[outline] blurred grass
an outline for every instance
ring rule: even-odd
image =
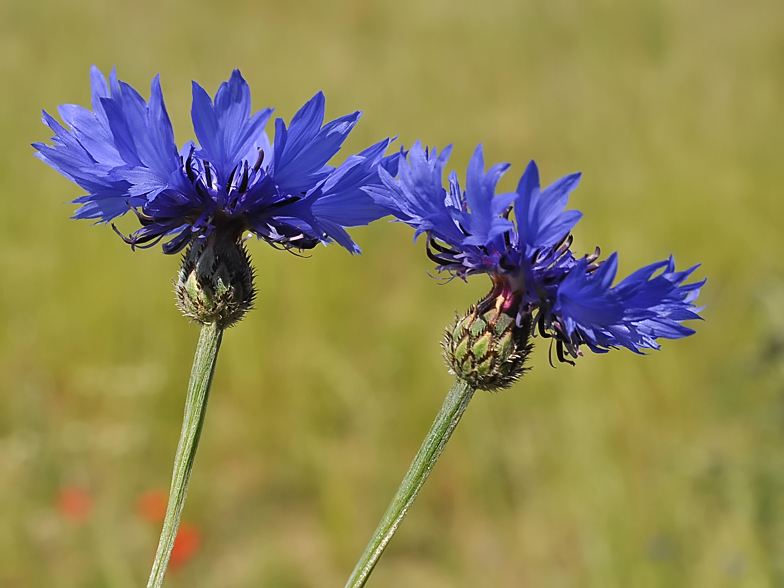
[[[572,203],[586,214],[577,230],[575,250],[620,250],[622,274],[674,252],[682,268],[702,261],[704,317],[696,335],[642,359],[624,351],[583,358],[576,369],[548,367],[545,344],[535,350],[534,370],[509,392],[478,395],[433,476],[373,576],[371,586],[771,587],[784,585],[784,280],[781,171],[784,148],[784,7],[778,0],[617,2],[613,0],[365,2],[118,1],[0,3],[0,276],[0,587],[126,587],[142,585],[154,552],[158,527],[139,518],[135,503],[147,489],[167,487],[197,329],[177,315],[170,284],[179,261],[155,251],[133,253],[108,229],[67,220],[80,190],[33,158],[30,142],[49,139],[38,114],[66,102],[89,104],[89,64],[112,68],[142,92],[159,71],[179,143],[189,136],[190,79],[212,91],[238,66],[251,84],[256,109],[273,104],[286,119],[319,88],[327,95],[329,117],[359,108],[366,112],[346,147],[348,153],[390,134],[439,146],[455,142],[454,168],[462,171],[477,142],[484,142],[488,162],[513,162],[503,187],[512,187],[530,158],[536,158],[546,182],[578,169],[585,175]],[[170,586],[271,587],[342,586],[451,384],[438,354],[442,328],[488,288],[481,279],[441,286],[426,276],[430,265],[408,228],[382,222],[353,232],[366,252],[357,258],[331,246],[304,260],[252,243],[259,290],[257,309],[226,336],[185,516],[203,533],[200,554],[168,578]],[[62,488],[81,488],[93,498],[93,508],[84,520],[68,520],[56,506]]]

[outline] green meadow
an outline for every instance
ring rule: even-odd
[[[437,467],[367,584],[373,588],[779,588],[784,584],[784,4],[778,0],[732,0],[360,1],[118,0],[6,1],[0,4],[0,584],[4,588],[131,588],[145,583],[161,527],[143,499],[168,488],[198,327],[178,315],[172,285],[180,260],[156,249],[132,252],[108,227],[68,219],[82,190],[33,157],[32,143],[52,136],[39,117],[65,102],[89,106],[89,66],[116,71],[147,98],[151,79],[159,73],[178,144],[191,139],[190,82],[195,79],[211,94],[238,67],[251,86],[255,111],[270,105],[286,120],[319,89],[325,91],[328,119],[359,109],[365,112],[341,157],[394,134],[398,144],[455,145],[450,165],[461,176],[477,143],[483,142],[487,163],[512,162],[500,188],[513,190],[529,159],[537,160],[544,184],[577,170],[584,176],[570,203],[585,214],[575,231],[574,252],[620,252],[620,276],[673,254],[680,270],[702,262],[694,277],[708,279],[698,302],[705,307],[695,335],[642,357],[622,349],[550,368],[547,341],[537,338],[529,373],[509,391],[477,394]],[[445,326],[490,288],[484,276],[443,284],[427,276],[433,265],[408,226],[384,221],[350,230],[364,254],[354,257],[337,246],[317,247],[303,259],[254,240],[248,244],[257,272],[256,309],[225,335],[183,519],[196,537],[166,579],[171,588],[294,588],[343,586],[451,385],[438,345]],[[118,228],[133,231],[136,219],[122,218]]]

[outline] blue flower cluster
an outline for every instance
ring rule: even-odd
[[[379,142],[335,167],[328,165],[360,117],[359,111],[324,124],[325,98],[319,92],[294,115],[288,127],[281,118],[275,121],[274,143],[270,141],[264,129],[273,111],[268,108],[251,115],[250,89],[238,70],[219,88],[213,100],[199,84],[193,83],[192,123],[199,145],[189,142],[178,150],[157,77],[152,82],[149,103],[112,71],[108,82],[96,67],[91,68],[92,111],[75,105],[61,105],[58,110],[68,129],[44,111],[43,120],[55,133],[52,146],[36,142],[37,156],[89,193],[74,202],[81,204],[74,217],[107,222],[133,209],[143,227],[124,239],[133,246],[149,247],[167,237],[163,251],[175,254],[195,240],[205,240],[217,227],[237,234],[249,231],[273,245],[306,249],[332,239],[353,252],[360,251],[344,228],[363,225],[388,214],[361,189],[380,184],[379,169],[395,176],[399,155],[383,156],[390,140]]]
[[[157,77],[152,82],[149,103],[112,71],[108,82],[96,67],[91,68],[92,111],[72,104],[58,107],[66,128],[44,111],[43,120],[54,132],[53,145],[35,143],[38,157],[86,190],[74,217],[107,223],[132,209],[142,226],[124,240],[135,247],[149,247],[165,239],[163,251],[174,254],[215,234],[227,243],[238,242],[247,230],[276,247],[304,249],[333,240],[354,253],[360,250],[345,230],[391,214],[427,236],[427,253],[440,270],[462,278],[479,273],[489,274],[494,287],[484,302],[516,317],[518,326],[530,323],[543,337],[553,337],[560,360],[580,355],[583,344],[596,353],[623,346],[635,352],[658,348],[657,338],[682,338],[695,332],[680,323],[700,318],[694,302],[704,281],[684,284],[696,267],[676,272],[672,258],[644,267],[613,286],[617,268],[617,254],[599,262],[599,250],[580,258],[571,253],[571,231],[582,215],[577,210],[565,210],[570,193],[578,186],[580,174],[568,175],[541,190],[537,166],[531,161],[514,192],[496,194],[496,184],[509,165],[499,163],[486,172],[481,145],[476,150],[467,169],[465,191],[452,171],[444,188],[443,174],[451,149],[429,151],[417,141],[409,151],[384,156],[391,140],[384,140],[334,166],[328,165],[360,117],[359,111],[324,124],[325,97],[319,92],[296,113],[288,126],[277,118],[273,143],[264,130],[273,110],[267,109],[251,114],[250,88],[237,70],[212,98],[195,82],[193,86],[192,121],[198,145],[190,141],[178,150]]]
[[[598,247],[593,254],[578,258],[571,251],[571,231],[582,215],[579,211],[565,209],[570,193],[577,187],[581,174],[568,175],[541,190],[537,166],[531,162],[522,176],[515,192],[495,194],[496,185],[509,164],[494,165],[486,173],[481,145],[477,146],[468,166],[465,190],[461,189],[455,172],[450,173],[446,190],[443,186],[443,171],[452,149],[430,151],[417,142],[410,150],[406,163],[400,162],[397,178],[385,170],[379,170],[383,185],[364,188],[378,204],[390,209],[395,217],[416,229],[416,236],[426,233],[428,256],[438,264],[437,269],[462,278],[482,272],[490,275],[494,287],[484,302],[516,316],[518,325],[530,320],[542,336],[554,338],[560,361],[580,355],[581,344],[596,352],[605,352],[611,348],[625,347],[635,352],[658,348],[657,338],[682,338],[695,332],[680,323],[685,320],[700,318],[693,303],[703,282],[683,284],[696,267],[677,273],[672,258],[641,268],[613,287],[617,269],[617,254],[600,263]],[[509,219],[513,208],[515,223]]]

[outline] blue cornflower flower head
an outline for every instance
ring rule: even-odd
[[[198,266],[198,257],[211,248],[210,264],[221,258],[227,264],[249,265],[240,242],[247,231],[276,247],[302,250],[333,240],[356,254],[359,249],[344,228],[367,224],[389,213],[366,193],[366,189],[381,184],[380,171],[395,176],[400,154],[383,155],[390,141],[386,139],[347,159],[336,168],[329,164],[362,114],[357,111],[324,124],[325,98],[320,91],[295,114],[288,125],[281,119],[276,120],[273,142],[264,131],[273,111],[268,108],[252,114],[250,88],[236,69],[212,99],[200,85],[193,83],[192,121],[198,144],[190,142],[178,149],[157,76],[152,81],[149,103],[112,71],[108,82],[96,67],[91,68],[92,110],[71,104],[57,108],[67,128],[44,111],[42,121],[54,131],[53,144],[36,143],[37,156],[87,191],[73,217],[107,223],[132,210],[142,226],[130,235],[120,235],[133,247],[150,247],[165,239],[162,251],[172,255],[190,246],[191,266]],[[251,277],[242,280],[247,286]]]
[[[429,150],[417,142],[399,166],[397,178],[379,168],[382,185],[364,188],[378,204],[390,210],[394,216],[427,237],[427,252],[439,270],[464,279],[471,274],[489,274],[494,288],[469,314],[477,318],[490,311],[513,318],[517,332],[525,331],[517,345],[520,356],[527,348],[528,331],[553,339],[559,360],[567,362],[581,354],[582,345],[597,353],[621,346],[639,353],[646,349],[659,349],[658,338],[682,338],[695,332],[680,323],[700,318],[694,302],[704,281],[684,284],[697,266],[677,273],[672,258],[641,268],[613,287],[617,269],[617,253],[601,263],[599,247],[593,254],[578,258],[571,252],[572,230],[582,215],[578,210],[565,210],[570,193],[578,186],[580,174],[567,175],[542,190],[536,163],[530,162],[514,192],[496,194],[496,184],[509,165],[497,164],[486,172],[481,144],[477,147],[468,165],[465,191],[460,187],[455,171],[450,174],[444,188],[443,171],[452,149]],[[482,330],[469,337],[469,323],[462,319],[451,332],[446,343],[457,347],[462,340],[470,349]],[[480,368],[485,347],[481,344],[470,359],[473,372]]]
[[[53,145],[35,143],[36,155],[89,193],[74,202],[81,204],[74,218],[108,222],[133,209],[143,226],[125,240],[133,246],[150,247],[165,238],[164,253],[176,253],[196,239],[204,240],[218,227],[231,224],[235,230],[247,230],[271,244],[306,249],[333,239],[354,253],[360,251],[344,228],[368,223],[388,213],[360,188],[380,184],[378,166],[394,176],[399,155],[383,157],[390,140],[385,140],[350,158],[336,168],[328,165],[360,117],[359,111],[324,124],[325,98],[320,91],[295,114],[288,127],[282,119],[276,119],[274,141],[270,142],[264,128],[274,111],[268,108],[251,115],[250,89],[237,69],[219,88],[213,100],[200,85],[193,83],[192,123],[199,145],[189,142],[178,150],[157,77],[152,82],[149,104],[131,86],[118,80],[113,70],[108,82],[96,67],[91,68],[92,110],[70,104],[57,108],[68,129],[44,111],[43,120],[54,132]]]

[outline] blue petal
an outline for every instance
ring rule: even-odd
[[[498,217],[511,204],[509,196],[504,195],[499,202],[495,202],[495,187],[503,173],[509,168],[509,164],[496,164],[485,175],[482,148],[481,143],[476,149],[468,165],[465,199],[471,214],[466,216],[466,222],[470,236],[465,240],[466,244],[481,246],[485,245],[495,237],[513,228],[513,224],[506,219]]]
[[[281,119],[276,119],[276,129],[273,147],[273,163],[269,170],[281,190],[290,194],[306,193],[329,174],[331,168],[325,168],[326,164],[339,150],[347,136],[358,120],[361,113],[357,112],[339,118],[323,126],[325,99],[320,91],[300,109],[292,119],[288,130]]]
[[[552,312],[562,317],[565,321],[569,336],[577,328],[584,332],[589,331],[596,327],[605,327],[619,322],[623,317],[623,307],[610,292],[609,286],[614,278],[617,268],[617,257],[614,253],[595,274],[586,274],[587,262],[582,258],[558,287],[557,300]]]
[[[322,188],[322,195],[313,203],[312,210],[318,220],[328,219],[345,227],[363,225],[390,214],[390,210],[375,202],[366,190],[382,184],[378,169],[391,169],[397,167],[398,153],[384,159],[383,153],[389,143],[388,139],[378,143],[355,156],[351,156],[328,177]]]
[[[93,112],[77,106],[65,105],[58,108],[62,118],[72,128],[66,129],[44,112],[44,121],[55,133],[52,147],[38,143],[34,145],[40,158],[74,181],[90,194],[77,200],[84,205],[76,211],[77,218],[92,218],[107,221],[144,202],[144,197],[156,193],[165,187],[169,176],[179,165],[176,147],[157,78],[152,82],[150,105],[131,87],[118,81],[115,71],[111,74],[109,84],[97,68],[92,67],[91,74]]]
[[[578,211],[562,211],[568,201],[568,195],[579,184],[580,174],[572,174],[557,181],[543,191],[540,190],[539,175],[535,162],[531,160],[518,185],[515,203],[515,216],[518,227],[518,245],[522,248],[536,249],[553,245],[565,237],[583,215]]]
[[[214,103],[204,89],[194,82],[193,87],[192,118],[194,129],[201,148],[199,154],[203,159],[209,161],[217,171],[219,182],[225,184],[233,169],[246,160],[251,159],[252,165],[257,157],[256,148],[267,143],[264,128],[273,111],[268,108],[251,115],[251,99],[249,87],[238,70],[234,70],[229,81],[221,84],[215,96]]]
[[[586,343],[594,352],[620,346],[639,352],[643,349],[658,349],[657,338],[680,338],[693,334],[693,330],[680,324],[684,320],[699,319],[698,310],[692,303],[697,295],[699,288],[704,282],[682,285],[695,268],[682,272],[675,272],[672,259],[647,266],[636,271],[612,289],[611,284],[617,268],[617,257],[614,253],[594,275],[586,273],[587,263],[581,259],[558,288],[557,301],[552,311],[561,318],[575,344]],[[658,276],[653,275],[660,269],[666,270]]]

